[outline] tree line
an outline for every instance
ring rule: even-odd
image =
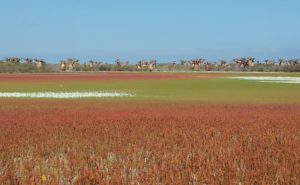
[[[156,59],[148,60],[141,60],[133,64],[128,61],[122,61],[118,59],[113,63],[107,63],[96,60],[90,60],[81,62],[79,59],[73,58],[69,58],[61,61],[55,64],[46,62],[46,60],[42,59],[21,58],[15,57],[9,57],[11,58],[6,58],[0,61],[0,72],[64,72],[87,71],[147,71],[151,72],[156,71],[243,71],[274,72],[278,71],[289,72],[300,72],[300,59],[281,59],[275,60],[271,59],[263,60],[257,60],[252,57],[244,57],[232,59],[231,61],[222,60],[215,62],[201,58],[186,60],[173,61],[166,63],[158,63]]]

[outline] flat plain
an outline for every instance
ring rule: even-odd
[[[15,92],[124,92],[134,95],[127,97],[86,98],[72,99],[24,98],[0,98],[0,184],[6,184],[300,184],[300,84],[273,83],[265,83],[253,80],[241,80],[228,78],[239,76],[279,76],[300,77],[299,73],[58,73],[50,74],[0,74],[0,93]]]

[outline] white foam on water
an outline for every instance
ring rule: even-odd
[[[237,79],[248,80],[252,80],[261,82],[270,83],[285,83],[296,84],[300,84],[300,77],[260,77],[246,76],[244,77],[229,77],[232,79]]]
[[[126,93],[110,92],[0,92],[0,98],[47,98],[66,99],[85,98],[93,98],[112,97],[126,97],[133,96],[133,94]]]

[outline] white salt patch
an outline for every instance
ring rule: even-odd
[[[300,84],[300,77],[254,77],[250,76],[252,77],[229,77],[232,79],[237,79],[248,80],[252,80],[261,82],[274,83],[287,83],[296,84]]]
[[[108,92],[0,92],[0,98],[46,98],[68,99],[81,98],[88,98],[92,97],[92,98],[111,97],[124,97],[133,96],[133,95],[128,93]]]

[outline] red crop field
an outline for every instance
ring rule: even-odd
[[[146,101],[142,102],[77,100],[24,100],[2,99],[0,109],[0,184],[7,184],[296,184],[300,184],[300,105],[254,105],[238,104],[234,105],[226,104],[166,103]]]
[[[68,74],[66,73],[62,73],[28,74],[0,74],[0,81],[17,82],[23,82],[56,81],[93,81],[98,80],[102,81],[113,80],[158,80],[177,79],[204,78],[202,79],[211,78],[216,78],[224,75],[219,74],[208,74],[204,75],[204,74],[200,75],[194,74],[180,74],[164,73],[166,74],[160,73],[154,73],[149,74],[145,73],[130,73],[122,72],[124,73],[118,72],[110,72],[92,73],[82,72],[80,73],[72,73]]]

